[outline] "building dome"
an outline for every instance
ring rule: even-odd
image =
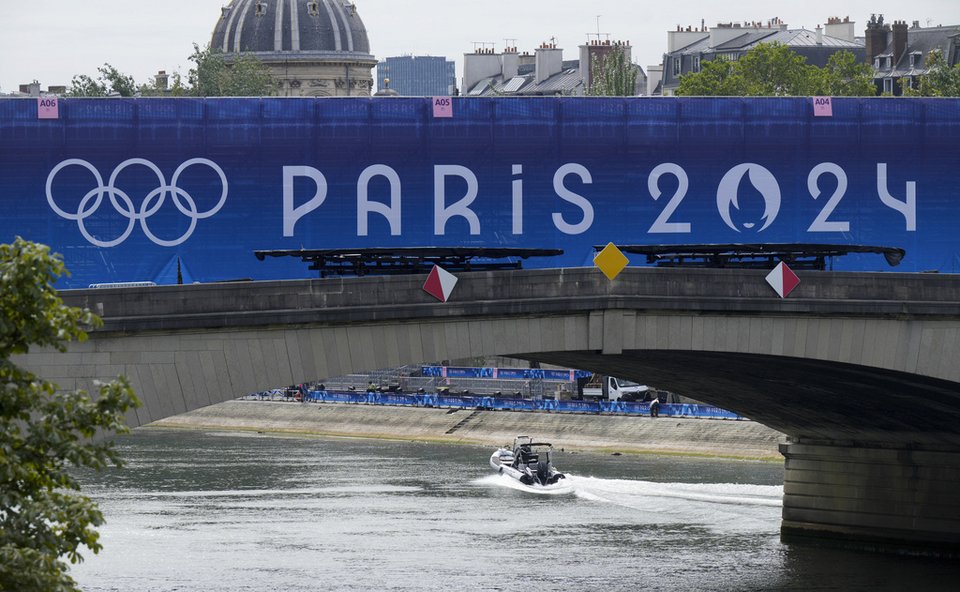
[[[369,96],[372,86],[372,69],[377,63],[371,54],[366,30],[355,5],[347,0],[232,0],[223,10],[211,39],[211,50],[223,52],[228,63],[241,54],[252,54],[269,68],[277,84],[277,94],[313,96]]]

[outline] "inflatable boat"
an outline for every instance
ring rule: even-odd
[[[517,436],[514,442],[513,449],[499,448],[491,455],[490,460],[491,467],[499,473],[515,479],[526,485],[551,485],[566,477],[554,468],[551,461],[552,444],[544,442],[535,442],[528,436]]]

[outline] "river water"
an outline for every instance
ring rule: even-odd
[[[783,469],[781,464],[669,457],[592,455],[557,452],[553,463],[570,476],[548,491],[534,491],[493,472],[487,463],[491,450],[475,447],[366,440],[290,438],[265,435],[144,429],[122,439],[119,447],[128,464],[124,470],[81,474],[85,492],[99,503],[109,522],[100,529],[105,550],[71,569],[83,591],[153,592],[180,591],[474,591],[747,591],[956,590],[960,579],[958,564],[916,558],[893,557],[783,544],[779,540]]]

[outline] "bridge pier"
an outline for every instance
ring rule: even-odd
[[[786,542],[827,542],[847,548],[960,558],[960,496],[957,491],[960,480],[960,453],[903,449],[857,447],[831,443],[810,443],[791,441],[779,447],[785,459],[782,539]]]

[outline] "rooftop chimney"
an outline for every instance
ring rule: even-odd
[[[508,80],[518,75],[520,61],[520,57],[515,47],[507,47],[501,56],[502,72],[503,80]]]
[[[849,15],[842,20],[838,17],[830,17],[827,22],[824,28],[824,33],[826,36],[840,39],[850,42],[855,42],[855,22],[850,20]]]
[[[155,86],[160,90],[165,91],[168,89],[169,77],[164,70],[160,70],[155,77]]]
[[[875,60],[876,56],[884,52],[888,43],[889,26],[884,24],[882,15],[873,14],[868,22],[865,34],[865,55],[866,63],[872,66]]]
[[[554,75],[559,74],[562,70],[562,49],[557,48],[555,43],[544,43],[535,50],[535,83],[539,84]]]
[[[816,41],[817,45],[823,45],[823,29],[819,24],[816,28]]]
[[[500,75],[503,71],[503,66],[499,55],[484,48],[478,48],[472,53],[464,53],[464,70],[462,82],[463,93],[467,95],[481,80]]]
[[[709,34],[705,31],[684,31],[678,26],[677,31],[668,31],[668,37],[667,52],[671,53],[690,45],[702,39]]]
[[[898,64],[906,51],[908,38],[908,27],[906,21],[895,21],[892,28],[893,32],[893,42],[894,64]]]

